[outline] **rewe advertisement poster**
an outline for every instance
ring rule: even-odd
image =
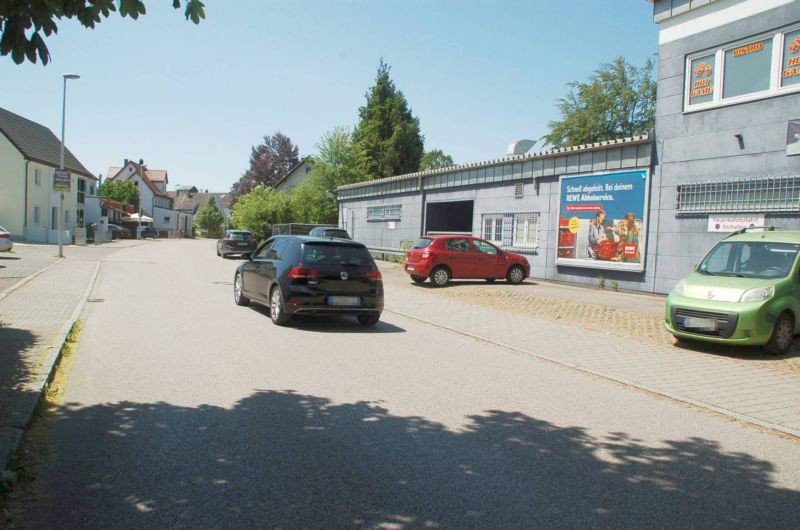
[[[619,270],[642,271],[644,266],[647,207],[648,170],[639,170],[614,173],[561,177],[558,234],[558,246],[556,263],[562,265]]]

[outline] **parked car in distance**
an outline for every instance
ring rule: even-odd
[[[352,239],[348,232],[345,229],[333,227],[314,227],[309,233],[309,235],[314,237],[329,238],[337,238],[350,240]]]
[[[158,237],[156,229],[151,225],[144,225],[137,227],[137,232],[138,236],[142,239],[149,237],[153,239]]]
[[[404,269],[415,283],[423,283],[429,276],[434,286],[442,287],[448,284],[452,278],[465,279],[484,279],[490,283],[499,278],[504,278],[511,284],[521,284],[530,274],[530,264],[524,256],[503,250],[485,240],[473,236],[447,235],[445,236],[429,236],[418,239],[407,252]]]
[[[373,326],[378,323],[384,307],[384,291],[381,273],[367,248],[361,243],[339,239],[324,239],[307,236],[276,235],[263,242],[252,254],[247,253],[243,256],[246,260],[237,268],[234,279],[234,302],[239,305],[248,305],[251,300],[269,307],[271,320],[278,325],[286,325],[294,315],[354,315],[362,325]]]
[[[11,251],[13,247],[13,243],[10,232],[5,229],[4,227],[0,226],[0,251]]]
[[[124,227],[114,224],[108,223],[108,230],[111,234],[111,239],[128,238],[131,236],[131,232],[128,228]]]
[[[800,232],[767,228],[742,230],[730,235],[713,247],[691,273],[680,280],[668,296],[665,311],[665,323],[667,330],[677,338],[720,343],[763,346],[767,353],[779,355],[788,351],[798,330],[800,310]]]
[[[244,230],[229,230],[224,232],[221,238],[217,241],[216,250],[217,256],[221,256],[225,258],[232,255],[241,255],[247,252],[253,252],[257,246],[257,241],[255,237],[251,232]]]

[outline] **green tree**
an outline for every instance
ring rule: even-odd
[[[353,134],[346,127],[337,127],[325,133],[315,147],[319,153],[311,158],[313,168],[308,178],[290,193],[290,199],[293,221],[307,223],[335,223],[338,217],[338,204],[336,200],[335,191],[338,186],[370,180],[369,176],[363,171],[363,158],[353,139]]]
[[[447,167],[455,165],[454,164],[452,157],[444,153],[443,151],[436,149],[424,153],[421,160],[419,170],[422,171]]]
[[[135,20],[141,15],[147,14],[143,0],[2,0],[0,4],[0,55],[10,55],[15,63],[20,64],[27,60],[33,63],[37,63],[37,55],[44,65],[50,61],[50,55],[41,33],[48,37],[58,32],[57,20],[76,18],[85,28],[93,28],[104,19],[109,17],[111,12],[118,11],[122,17],[128,16]],[[191,19],[196,25],[205,17],[204,6],[202,0],[186,0],[184,13],[187,20]],[[172,0],[173,8],[177,9],[181,8],[181,0]]]
[[[139,190],[131,181],[115,180],[105,180],[98,189],[98,194],[103,197],[129,204],[134,206],[137,211],[139,207]]]
[[[366,94],[367,104],[359,109],[360,121],[354,133],[354,140],[363,157],[362,161],[364,172],[372,178],[380,178],[414,172],[418,170],[422,156],[424,140],[420,132],[419,119],[414,117],[402,92],[396,89],[394,83],[389,77],[390,67],[381,59],[377,72],[375,83]]]
[[[208,230],[216,230],[224,223],[224,216],[217,207],[213,196],[211,196],[204,207],[198,211],[196,222],[201,229]]]
[[[249,230],[260,240],[270,236],[273,224],[283,223],[291,221],[290,199],[288,195],[260,184],[247,194],[240,196],[233,208],[233,216],[237,228]]]
[[[558,100],[558,107],[563,119],[549,122],[550,132],[542,138],[551,146],[558,148],[644,134],[654,127],[655,113],[656,83],[653,79],[653,62],[649,58],[640,68],[630,64],[622,57],[617,57],[612,63],[604,64],[592,74],[587,82],[574,81],[568,84],[570,91],[565,97]]]

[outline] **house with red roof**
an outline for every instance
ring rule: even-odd
[[[141,158],[138,162],[126,159],[122,167],[110,167],[107,174],[107,181],[119,180],[132,182],[139,190],[141,214],[152,218],[154,227],[160,232],[166,232],[172,237],[180,226],[185,234],[190,234],[193,222],[193,214],[173,209],[172,198],[167,194],[168,174],[167,170],[149,169]]]

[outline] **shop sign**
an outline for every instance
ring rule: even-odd
[[[785,34],[784,39],[783,61],[781,75],[781,86],[788,86],[800,83],[800,30],[796,30]]]
[[[714,85],[714,71],[715,55],[711,54],[706,56],[697,58],[691,61],[691,65],[689,95],[689,101],[691,105],[713,101]]]
[[[733,216],[719,217],[709,216],[708,221],[708,232],[721,232],[730,233],[744,228],[765,227],[765,216]]]
[[[561,177],[559,214],[557,264],[573,266],[614,270],[642,271],[646,247],[647,192],[649,183],[649,172],[645,170]]]
[[[54,191],[65,192],[69,192],[71,188],[71,181],[70,174],[68,170],[60,169],[56,169],[54,173],[54,180],[53,187]]]
[[[800,155],[800,120],[791,120],[788,122],[787,135],[787,140],[786,155]]]

